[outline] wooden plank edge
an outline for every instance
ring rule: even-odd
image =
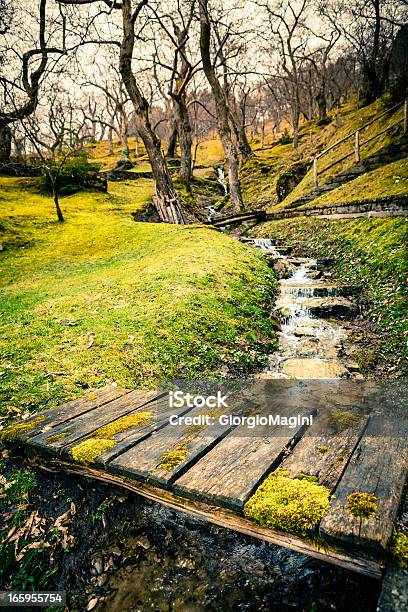
[[[351,556],[346,552],[319,547],[297,536],[261,527],[231,511],[206,504],[184,499],[164,489],[159,489],[146,483],[139,483],[122,476],[103,472],[96,469],[59,460],[52,460],[45,466],[37,462],[36,466],[52,472],[52,465],[57,470],[88,477],[110,484],[122,487],[151,501],[157,502],[173,510],[179,511],[224,528],[232,530],[258,539],[317,559],[360,574],[379,580],[383,578],[384,564],[379,561],[359,556]]]

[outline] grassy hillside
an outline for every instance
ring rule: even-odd
[[[348,283],[357,284],[362,288],[361,301],[365,314],[375,325],[368,324],[365,329],[360,329],[356,337],[356,351],[355,356],[363,372],[400,376],[408,374],[407,361],[408,312],[407,287],[408,260],[406,246],[408,239],[408,226],[405,218],[396,218],[374,219],[334,220],[310,218],[300,218],[268,222],[256,227],[252,234],[261,237],[274,237],[284,240],[285,244],[292,246],[296,254],[313,257],[334,256],[336,261],[334,271],[339,279]]]
[[[377,169],[360,176],[352,181],[322,195],[304,205],[310,207],[339,202],[361,200],[373,198],[380,198],[386,196],[408,194],[408,158],[406,158],[383,166]]]
[[[284,207],[313,190],[313,172],[311,166],[314,155],[350,134],[390,106],[389,100],[383,99],[358,110],[353,102],[345,105],[339,110],[330,112],[331,123],[321,127],[315,120],[301,125],[299,150],[295,152],[291,144],[281,145],[256,151],[256,155],[245,164],[241,172],[242,184],[246,208],[263,208],[272,209]],[[383,135],[378,135],[386,128],[402,118],[403,110],[399,109],[376,122],[362,133],[361,140],[367,140],[376,135],[380,136],[361,148],[361,156],[363,160],[398,138],[402,130],[400,126]],[[279,175],[298,162],[309,164],[310,168],[306,175],[289,195],[280,204],[277,200],[276,186]],[[337,198],[333,201],[361,199],[363,178],[360,182],[354,181],[345,185],[341,192],[337,190],[326,195],[322,201],[327,202],[332,197]],[[372,195],[394,193],[408,193],[408,185],[402,181],[396,190],[391,175],[385,182],[377,181],[381,171],[373,177],[376,183],[372,190]],[[323,157],[320,163],[321,170],[353,150],[353,139],[350,139]],[[354,164],[354,157],[352,157],[319,176],[319,181],[321,185],[330,181],[331,177]],[[402,160],[396,169],[390,168],[390,173],[399,172],[406,174],[407,160]]]
[[[348,112],[343,114],[340,122],[342,126],[336,130],[332,124],[321,134],[325,136],[321,141],[325,148],[332,146],[334,143],[352,133],[387,109],[390,105],[386,99],[381,99],[366,107]],[[361,160],[366,159],[392,142],[402,133],[402,125],[398,126],[384,134],[380,134],[384,129],[393,125],[403,117],[403,109],[401,108],[395,112],[386,115],[361,132],[361,142],[367,141],[375,136],[378,136],[369,143],[361,147]],[[326,172],[320,173],[323,170],[335,161],[340,159],[345,155],[353,151],[354,143],[352,138],[341,144],[319,160],[319,180],[320,185],[330,182],[331,178],[355,163],[353,156],[331,168]],[[301,196],[313,190],[313,172],[311,168],[306,176],[284,201],[281,206],[285,206]]]
[[[130,185],[114,184],[111,195],[84,193],[62,199],[60,203],[66,218],[65,224],[57,224],[50,198],[37,193],[34,180],[0,178],[1,268],[1,324],[0,373],[1,397],[8,406],[35,406],[81,395],[85,387],[104,385],[107,379],[132,388],[152,386],[159,377],[205,376],[219,370],[229,371],[250,369],[263,361],[265,353],[274,342],[274,334],[268,318],[275,282],[266,264],[258,254],[226,236],[207,228],[135,223],[129,213],[151,196],[152,184],[147,181]]]

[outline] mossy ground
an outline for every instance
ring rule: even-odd
[[[393,535],[392,548],[391,548],[393,556],[401,568],[408,569],[408,532],[403,530],[396,530]]]
[[[406,283],[408,268],[408,260],[406,246],[408,239],[408,227],[405,217],[394,218],[338,220],[303,218],[273,221],[258,225],[252,232],[252,236],[277,238],[283,241],[285,245],[293,247],[295,254],[319,258],[327,256],[335,257],[334,273],[339,281],[358,285],[362,288],[360,300],[366,318],[375,322],[375,338],[369,338],[363,333],[356,337],[357,350],[354,356],[363,372],[368,375],[378,370],[390,376],[403,377],[407,372],[407,348],[406,341],[408,332]]]
[[[384,97],[370,105],[359,109],[350,104],[343,107],[339,115],[339,127],[333,122],[322,129],[319,134],[314,134],[313,139],[316,151],[330,147],[336,142],[351,134],[372,119],[392,106],[388,98]],[[364,130],[361,134],[361,142],[368,140],[377,135],[370,143],[361,147],[361,160],[366,159],[394,141],[402,134],[402,124],[385,133],[380,135],[385,128],[390,127],[403,118],[403,109],[401,108],[396,111],[389,113]],[[335,161],[340,159],[347,154],[353,151],[354,143],[351,137],[328,153],[319,160],[319,171],[323,170]],[[313,169],[311,168],[304,178],[278,207],[284,207],[303,195],[310,193],[313,189]],[[331,178],[355,164],[354,156],[350,156],[347,160],[336,165],[327,171],[319,175],[319,185],[330,182]]]
[[[206,376],[223,370],[227,373],[248,371],[259,366],[276,342],[272,324],[268,317],[277,282],[261,256],[221,233],[197,226],[186,227],[134,222],[129,213],[146,205],[153,191],[152,183],[146,180],[126,185],[118,183],[109,186],[109,194],[81,193],[60,200],[67,221],[63,225],[56,222],[51,199],[38,193],[35,180],[1,178],[0,214],[2,251],[1,307],[0,383],[3,406],[37,408],[82,395],[85,388],[102,386],[109,380],[127,388],[152,387],[158,378]]]
[[[408,157],[398,161],[384,165],[377,169],[367,173],[347,183],[332,191],[328,192],[309,202],[306,206],[311,207],[348,201],[354,201],[375,198],[381,198],[385,196],[408,194]]]
[[[289,532],[303,534],[314,528],[322,518],[329,506],[330,491],[325,487],[317,484],[314,479],[305,476],[293,479],[289,475],[289,471],[279,468],[268,476],[244,506],[245,516],[252,519],[262,526]]]
[[[243,165],[240,175],[246,209],[264,208],[269,209],[283,208],[295,200],[313,190],[313,179],[312,160],[315,155],[357,129],[388,108],[392,103],[385,97],[368,106],[359,109],[354,102],[347,103],[340,108],[329,113],[331,121],[328,125],[320,126],[316,120],[301,124],[299,135],[299,148],[295,152],[292,144],[278,144],[261,150],[257,149],[254,156]],[[362,176],[312,201],[309,205],[362,199],[408,193],[408,171],[407,158],[390,164]],[[279,175],[294,163],[299,162],[310,162],[310,170],[295,188],[282,202],[278,203],[276,186]],[[360,150],[362,160],[366,159],[398,138],[402,132],[401,126],[381,135]],[[362,140],[367,140],[402,118],[403,111],[399,108],[363,131]],[[354,140],[350,139],[323,157],[319,167],[323,169],[353,150]],[[329,183],[332,177],[354,164],[354,157],[352,157],[319,176],[319,184]]]

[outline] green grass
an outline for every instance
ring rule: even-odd
[[[311,257],[333,256],[336,260],[334,271],[337,277],[344,282],[360,285],[362,289],[361,300],[367,316],[374,321],[379,332],[379,342],[370,346],[369,339],[366,344],[363,337],[360,353],[355,355],[363,372],[369,373],[371,366],[384,364],[388,375],[402,376],[407,373],[407,344],[408,328],[406,287],[408,264],[406,247],[408,235],[406,218],[401,217],[396,218],[339,220],[308,218],[300,218],[268,222],[260,225],[254,230],[253,235],[260,237],[273,237],[284,240],[286,245],[294,247],[294,253]]]
[[[1,319],[0,372],[1,398],[5,407],[52,405],[64,399],[82,395],[85,387],[103,385],[109,380],[129,388],[152,387],[159,378],[205,376],[220,370],[244,372],[264,362],[266,353],[276,341],[268,314],[276,283],[262,257],[234,240],[214,230],[196,226],[185,227],[134,222],[129,213],[146,204],[152,193],[152,183],[144,180],[131,185],[113,184],[111,194],[81,193],[60,200],[67,222],[57,224],[51,200],[36,192],[34,180],[2,178],[0,205],[1,240],[4,249],[0,254],[1,282]]]
[[[340,202],[361,200],[375,198],[380,198],[386,196],[408,194],[408,157],[386,165],[367,173],[332,191],[324,194],[308,203],[307,207],[312,207]]]
[[[351,107],[345,107],[340,118],[340,127],[336,128],[333,123],[325,127],[319,135],[314,135],[315,145],[320,146],[320,150],[331,146],[336,142],[351,134],[376,116],[385,111],[391,105],[386,98],[382,98],[370,105],[356,110]],[[378,134],[378,137],[361,147],[361,160],[366,159],[395,140],[402,132],[401,124],[383,135],[379,135],[385,128],[390,127],[397,121],[403,118],[403,109],[401,108],[395,112],[386,115],[361,132],[361,143]],[[354,143],[352,137],[332,150],[319,160],[319,173],[335,161],[340,159],[345,155],[353,151]],[[311,168],[304,178],[278,207],[284,207],[305,194],[310,193],[313,189],[313,169]],[[319,174],[319,184],[322,185],[330,182],[331,178],[355,164],[354,155],[343,162],[336,165],[327,171]]]

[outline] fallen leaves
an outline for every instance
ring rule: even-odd
[[[72,501],[71,504],[70,509],[66,512],[58,517],[52,526],[60,532],[60,536],[59,541],[64,549],[71,548],[75,543],[75,537],[71,534],[68,533],[68,529],[67,525],[72,522],[72,518],[76,512],[76,506]]]

